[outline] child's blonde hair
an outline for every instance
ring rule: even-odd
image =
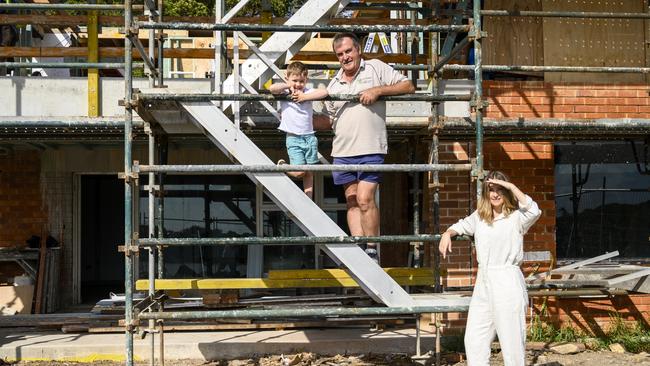
[[[297,61],[294,61],[288,65],[286,70],[287,78],[291,75],[297,75],[307,77],[308,75],[308,70],[306,66],[306,65],[301,62]]]

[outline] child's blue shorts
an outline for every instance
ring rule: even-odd
[[[290,162],[290,164],[295,165],[315,164],[319,163],[318,154],[318,142],[317,137],[313,134],[303,135],[287,134],[286,139],[286,147]]]

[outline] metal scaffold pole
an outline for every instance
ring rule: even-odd
[[[481,39],[482,35],[481,22],[481,1],[473,1],[473,27],[470,36],[473,37],[474,67],[474,93],[472,102],[475,109],[476,135],[476,162],[474,175],[478,178],[476,187],[477,198],[480,197],[483,178],[483,112],[484,108],[482,82],[482,48]]]
[[[155,238],[155,174],[152,172],[148,174],[147,190],[148,194],[148,238]],[[154,297],[155,289],[153,283],[155,279],[155,248],[151,246],[148,250],[148,276],[150,283],[148,294],[150,297]],[[155,324],[154,320],[150,320],[148,330],[151,331],[150,340],[151,353],[150,354],[150,365],[153,366],[155,357],[155,341],[154,332]],[[154,158],[155,138],[150,128],[148,131],[148,151],[149,161],[152,165],[154,162]]]
[[[132,210],[133,196],[132,165],[132,131],[133,109],[132,103],[132,45],[130,37],[124,37],[124,52],[125,104],[124,149],[124,224],[125,282],[125,308],[126,366],[133,366],[133,360],[134,324],[133,313],[134,263],[132,247],[133,247],[133,214]],[[132,7],[131,0],[125,0],[124,7],[124,15],[125,29],[127,33],[131,31],[132,17]]]
[[[162,173],[157,174],[158,180],[158,198],[156,207],[158,214],[157,220],[158,228],[157,238],[160,239],[164,238],[164,174]],[[164,344],[165,346],[164,321],[161,319],[156,321],[157,325],[157,329],[159,336],[159,365],[164,366],[165,362],[164,353],[165,351]],[[160,164],[167,164],[167,138],[164,134],[158,137],[158,160]],[[157,245],[157,276],[160,280],[164,278],[164,246],[160,245]],[[164,311],[164,301],[161,300],[158,305],[158,311]]]
[[[148,174],[148,179],[146,187],[148,195],[148,238],[155,238],[155,175],[153,172]],[[148,261],[148,278],[150,282],[148,293],[149,297],[153,298],[155,291],[154,285],[155,277],[155,248],[151,247],[147,249]],[[155,320],[151,319],[148,323],[147,332],[149,333],[150,351],[149,366],[155,365]],[[155,136],[151,126],[146,125],[145,129],[148,139],[148,160],[149,164],[155,164]],[[148,56],[150,63],[156,66],[156,53],[155,30],[151,29],[148,33]],[[157,12],[154,1],[145,1],[145,14],[151,22],[156,20]],[[149,88],[155,88],[157,79],[157,68],[151,69],[149,67],[147,75],[149,83]]]

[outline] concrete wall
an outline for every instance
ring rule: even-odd
[[[34,116],[45,117],[52,116],[75,117],[88,115],[87,106],[87,79],[82,77],[76,78],[30,77],[1,77],[0,82],[0,105],[4,106],[0,110],[0,116]],[[124,98],[124,78],[100,78],[100,115],[107,117],[124,115],[124,108],[118,105],[118,101]],[[211,79],[172,79],[166,81],[170,89],[187,92],[204,93],[211,93]],[[148,79],[135,79],[134,88],[147,89],[148,85]]]
[[[0,103],[3,107],[0,111],[0,117],[28,116],[47,117],[74,117],[87,116],[87,79],[82,77],[72,78],[32,77],[0,77]],[[105,77],[100,79],[100,115],[104,117],[123,117],[125,108],[118,106],[118,101],[124,98],[124,78],[109,78]],[[390,102],[388,109],[388,123],[420,121],[425,127],[431,110],[430,103],[424,102]],[[188,93],[211,93],[211,79],[165,79],[166,90]],[[448,102],[449,106],[446,110],[452,116],[466,116],[468,112],[468,102]],[[468,87],[462,82],[449,82],[449,88],[445,89],[445,94],[466,94]],[[148,89],[148,79],[135,79],[133,88]],[[320,79],[312,81],[309,85],[313,87],[325,87],[330,80]],[[315,103],[315,109],[320,110],[320,103]],[[241,112],[246,113],[247,107]]]

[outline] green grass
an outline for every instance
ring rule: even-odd
[[[538,314],[532,320],[528,336],[528,340],[532,342],[582,342],[587,338],[596,338],[598,344],[601,349],[607,349],[610,344],[618,343],[624,346],[627,351],[633,353],[650,352],[650,328],[645,324],[641,322],[632,325],[625,321],[617,314],[611,314],[611,322],[609,328],[600,336],[589,334],[570,326],[567,326],[558,328],[552,325],[544,323]]]
[[[538,315],[536,315],[531,323],[528,336],[528,341],[535,342],[545,342],[549,343],[556,342],[577,342],[589,336],[577,329],[569,326],[558,328],[552,325],[544,323]]]
[[[623,345],[628,352],[638,353],[643,352],[650,352],[650,328],[646,325],[638,321],[635,325],[631,325],[625,322],[617,314],[613,314],[611,318],[612,318],[611,326],[606,333],[606,337],[603,339],[606,347],[613,343],[619,343]]]

